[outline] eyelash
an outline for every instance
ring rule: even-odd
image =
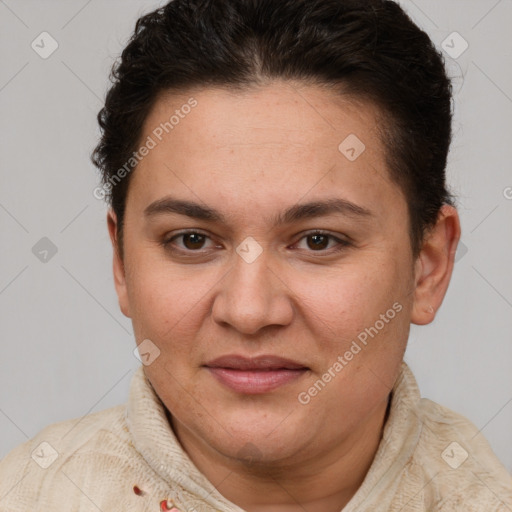
[[[306,233],[299,239],[298,243],[305,238],[316,235],[321,236],[325,236],[339,244],[334,248],[315,251],[313,250],[307,251],[322,256],[322,253],[329,255],[339,252],[353,245],[352,243],[346,240],[341,239],[327,232],[319,230],[315,230]],[[202,250],[196,250],[198,251],[170,247],[173,241],[179,238],[187,235],[196,234],[204,237],[210,239],[208,235],[197,230],[190,230],[177,233],[170,238],[162,241],[161,244],[166,250],[170,250],[173,252],[180,252],[187,255],[194,254],[200,255]]]

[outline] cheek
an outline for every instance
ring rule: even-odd
[[[138,337],[143,336],[164,342],[187,331],[211,288],[211,284],[204,274],[194,276],[190,273],[177,272],[173,266],[139,258],[133,260],[132,270],[127,280],[129,298],[133,313],[132,317],[135,330]]]
[[[398,270],[398,265],[392,262],[386,264],[382,262],[374,263],[360,261],[362,263],[347,265],[328,272],[311,274],[305,273],[294,279],[295,283],[292,289],[303,307],[303,314],[313,322],[331,329],[325,336],[332,336],[338,332],[342,334],[353,333],[375,323],[379,318],[379,314],[385,314],[396,301],[400,302],[404,297],[404,291],[406,285]]]

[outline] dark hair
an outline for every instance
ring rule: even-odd
[[[426,231],[435,225],[442,204],[454,205],[453,197],[446,188],[445,169],[452,136],[452,86],[445,69],[443,57],[425,32],[418,28],[397,3],[389,0],[175,0],[137,20],[133,35],[111,73],[112,86],[107,94],[104,108],[97,115],[103,136],[92,154],[92,161],[102,171],[104,191],[118,219],[119,248],[122,255],[122,232],[126,197],[131,174],[120,181],[118,171],[126,165],[138,147],[144,122],[160,93],[212,86],[240,90],[269,83],[277,79],[331,87],[345,97],[372,102],[379,107],[380,119],[378,128],[386,151],[386,162],[391,179],[401,187],[408,203],[412,252],[415,258],[419,253]]]

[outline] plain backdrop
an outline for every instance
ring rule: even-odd
[[[96,117],[108,86],[109,69],[133,30],[136,19],[165,2],[124,0],[45,0],[0,0],[0,230],[1,234],[0,303],[2,333],[0,367],[0,457],[51,423],[78,417],[126,402],[131,376],[140,363],[133,354],[135,343],[130,322],[119,310],[111,273],[112,252],[105,222],[106,206],[92,195],[100,177],[88,158],[99,136]],[[431,326],[412,327],[406,358],[418,381],[423,395],[466,416],[481,430],[504,465],[512,472],[512,131],[512,0],[403,0],[402,5],[444,53],[455,92],[454,139],[448,163],[449,182],[458,199],[463,232],[454,273],[445,301]],[[58,48],[45,59],[31,45],[43,38],[46,52],[58,43]]]

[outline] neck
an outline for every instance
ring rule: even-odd
[[[372,463],[380,443],[383,429],[389,413],[389,402],[386,398],[357,429],[334,446],[330,446],[323,450],[312,450],[308,446],[308,456],[304,458],[304,450],[300,450],[294,460],[258,462],[236,460],[223,456],[195,436],[174,418],[169,416],[174,431],[191,460],[225,498],[248,512],[303,512],[305,508],[309,512],[339,512],[350,501],[361,485]]]

